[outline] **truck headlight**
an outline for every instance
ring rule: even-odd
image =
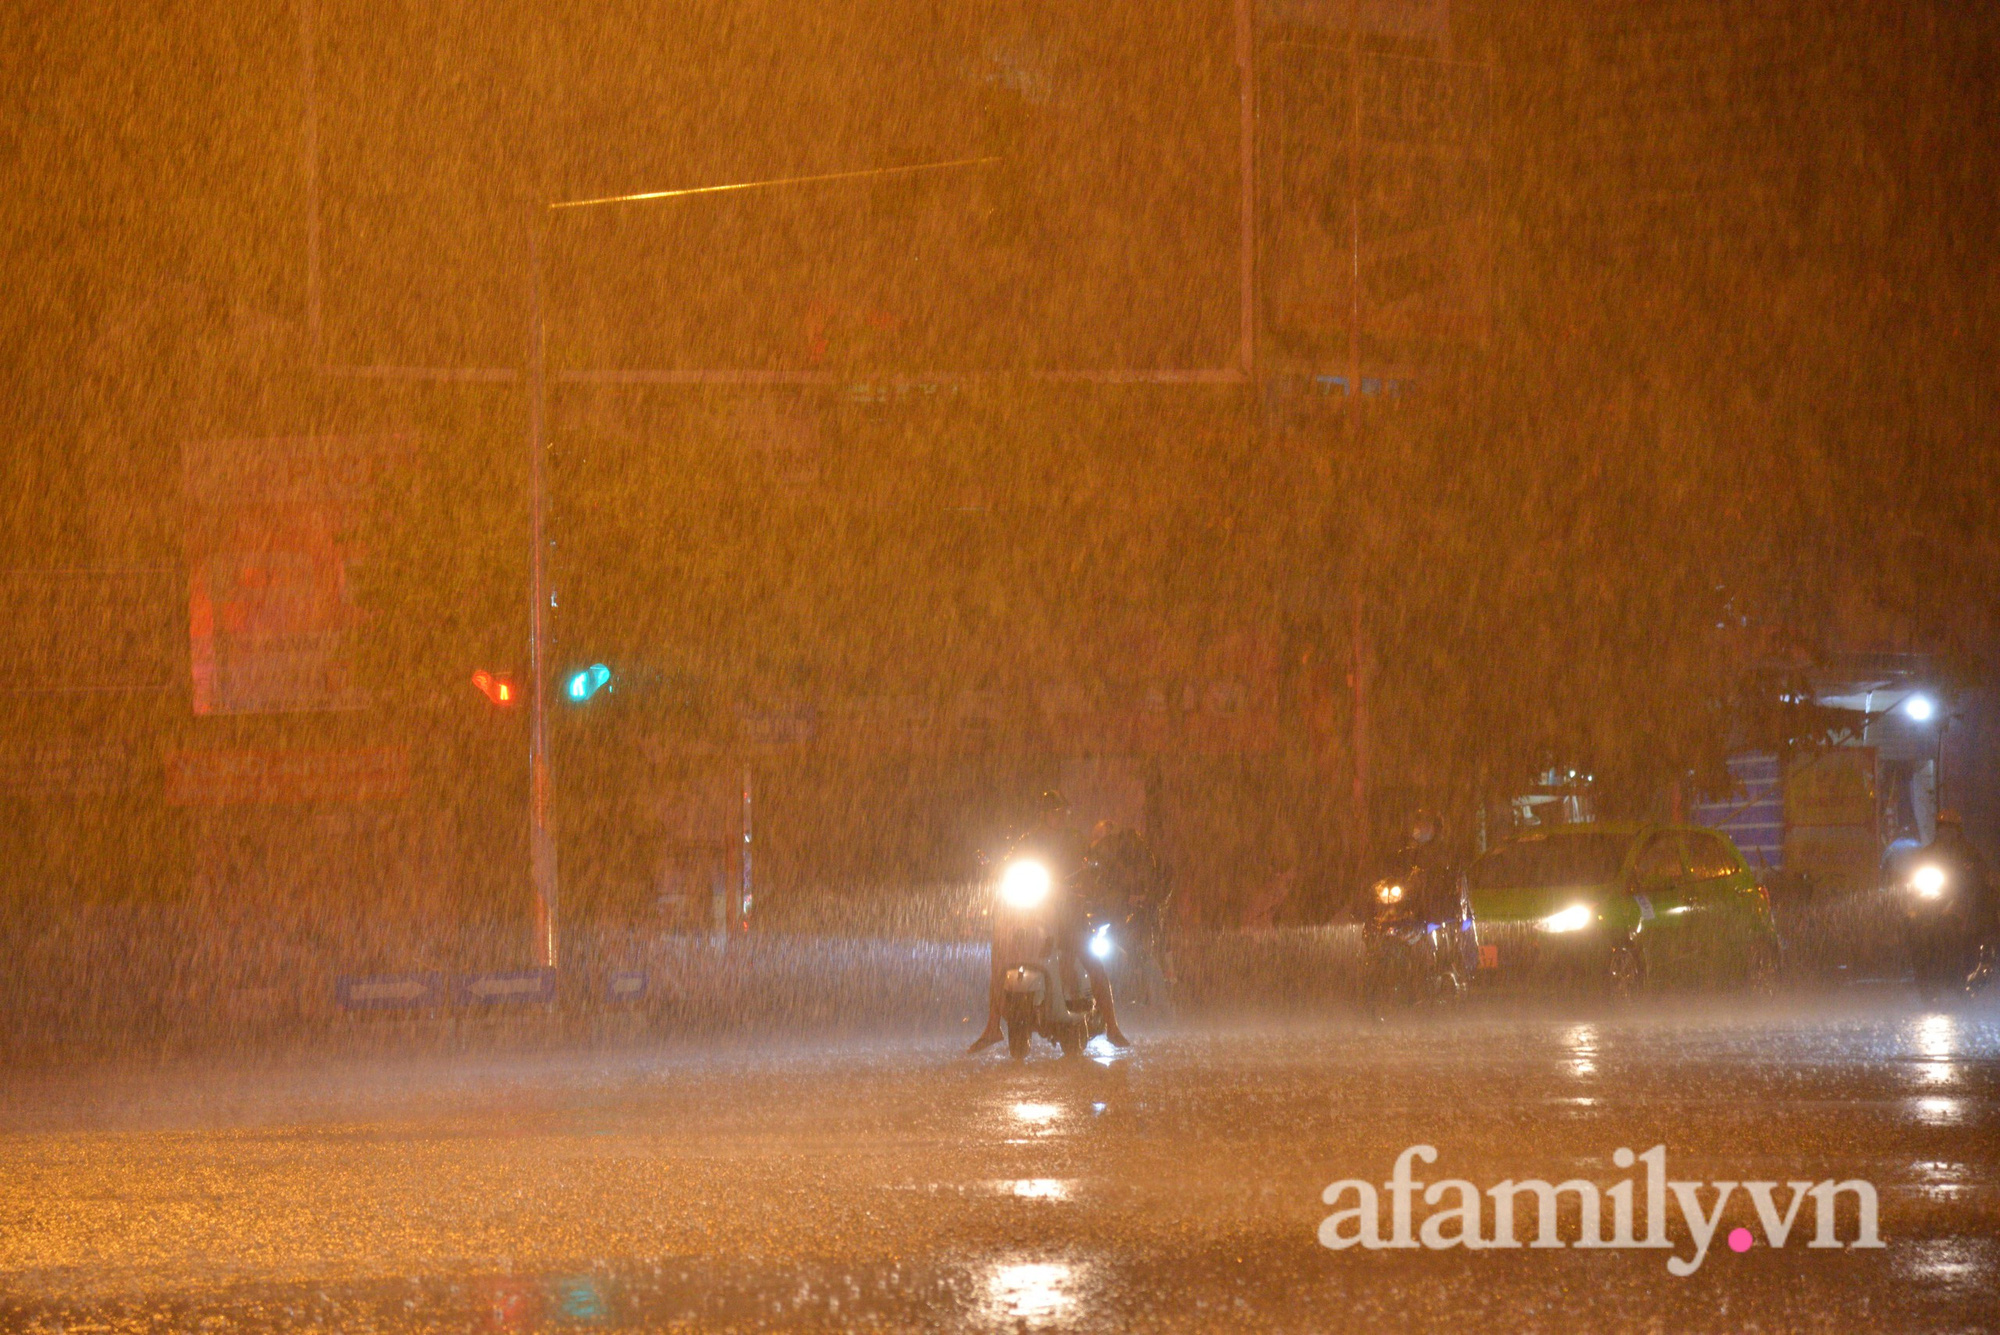
[[[1028,859],[1020,859],[1008,865],[1001,879],[1000,894],[1005,903],[1016,909],[1030,909],[1040,904],[1049,894],[1052,883],[1050,873],[1042,864]]]

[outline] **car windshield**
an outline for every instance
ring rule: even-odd
[[[1471,889],[1531,888],[1594,885],[1615,881],[1633,841],[1632,835],[1601,833],[1579,833],[1544,836],[1505,844],[1479,859],[1469,871]]]

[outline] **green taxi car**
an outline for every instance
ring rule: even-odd
[[[1716,830],[1682,826],[1604,823],[1563,826],[1519,836],[1488,851],[1473,862],[1466,874],[1482,983],[1553,975],[1600,986],[1613,994],[1632,994],[1656,977],[1701,981],[1722,977],[1766,986],[1778,970],[1779,943],[1767,895],[1731,840]]]

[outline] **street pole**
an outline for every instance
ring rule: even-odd
[[[752,908],[753,883],[752,875],[752,771],[746,764],[743,770],[741,825],[741,880],[737,916],[739,928],[747,928]]]
[[[546,327],[543,310],[541,246],[545,207],[531,200],[528,207],[530,286],[530,409],[529,413],[531,566],[530,671],[532,679],[530,745],[531,874],[535,896],[535,964],[548,970],[557,967],[557,853],[550,820],[551,785],[547,726],[549,589],[547,565],[546,506]]]
[[[1346,167],[1351,249],[1348,366],[1345,408],[1349,450],[1357,453],[1362,445],[1360,336],[1363,314],[1359,200],[1363,178],[1362,145],[1362,84],[1363,70],[1359,0],[1348,0],[1348,125]],[[1361,572],[1356,571],[1351,596],[1352,786],[1350,796],[1350,815],[1359,871],[1365,874],[1373,853],[1369,785],[1369,673],[1371,657],[1365,622],[1365,595]]]
[[[1236,8],[1237,59],[1239,74],[1240,237],[1239,242],[1239,357],[1244,378],[1251,383],[1253,406],[1258,401],[1255,378],[1256,333],[1256,173],[1256,33],[1254,0],[1238,0]]]
[[[1363,170],[1361,158],[1362,62],[1359,0],[1350,0],[1348,11],[1349,34],[1348,53],[1349,116],[1346,170],[1349,211],[1351,254],[1350,322],[1349,327],[1347,403],[1351,428],[1357,422],[1361,389],[1361,357],[1359,337],[1363,320],[1359,201]]]

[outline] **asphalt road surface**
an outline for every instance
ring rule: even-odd
[[[1481,1011],[1441,1024],[1136,1024],[1138,1049],[1065,1062],[1044,1046],[1026,1063],[960,1056],[957,1040],[774,1049],[644,1047],[556,1056],[417,1058],[6,1077],[0,1119],[0,1330],[516,1330],[837,1328],[1009,1330],[1983,1330],[2000,1328],[2000,1016],[1991,1004],[1944,1016],[1886,997],[1734,1014],[1670,1000],[1610,1017]],[[1586,1179],[1604,1191],[1601,1229],[1611,1234],[1616,1183],[1635,1181],[1634,1229],[1649,1229],[1647,1165],[1621,1170],[1613,1152],[1665,1146],[1665,1178],[1691,1183],[1865,1181],[1877,1191],[1881,1248],[1814,1247],[1817,1198],[1803,1199],[1784,1247],[1774,1247],[1746,1188],[1732,1191],[1698,1269],[1677,1277],[1667,1263],[1697,1250],[1669,1189],[1666,1249],[1326,1247],[1327,1186],[1350,1177],[1378,1184],[1381,1238],[1393,1238],[1393,1161],[1415,1143],[1438,1154],[1410,1167],[1417,1182]],[[1854,1189],[1835,1198],[1834,1238],[1853,1242],[1862,1219]],[[1562,1196],[1558,1241],[1576,1241],[1583,1223],[1575,1191]],[[1518,1238],[1537,1240],[1537,1197],[1516,1195]],[[1416,1188],[1411,1228],[1458,1199],[1427,1206]],[[1719,1187],[1690,1188],[1699,1215]],[[1487,1237],[1498,1206],[1479,1197]]]

